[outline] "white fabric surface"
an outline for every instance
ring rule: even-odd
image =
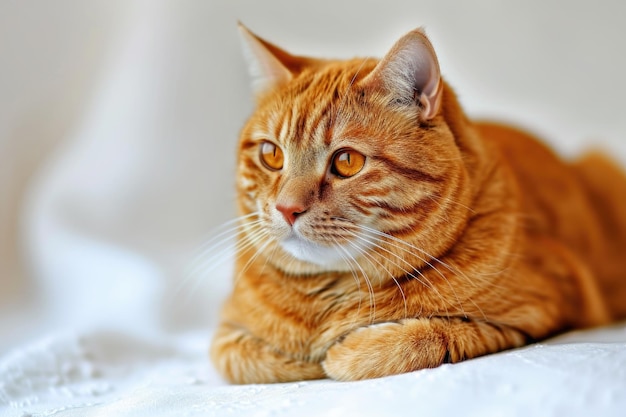
[[[447,415],[459,411],[466,415],[622,415],[626,407],[626,325],[574,334],[564,339],[438,369],[359,383],[318,382],[236,387],[224,385],[205,355],[220,303],[230,286],[229,262],[189,281],[184,274],[193,250],[210,235],[210,230],[233,216],[234,152],[238,129],[252,108],[247,77],[234,24],[238,18],[263,36],[297,53],[329,56],[382,55],[395,39],[416,26],[424,25],[438,51],[443,71],[471,115],[511,120],[539,132],[565,156],[590,146],[602,148],[626,165],[626,119],[623,115],[626,80],[625,27],[626,3],[606,0],[601,6],[587,2],[525,1],[515,5],[486,0],[465,1],[453,5],[435,0],[383,2],[317,0],[305,2],[284,1],[114,0],[0,3],[0,415],[18,416],[161,415],[384,415]]]
[[[623,416],[626,402],[626,325],[597,331],[570,335],[566,338],[453,365],[396,376],[353,383],[340,383],[328,380],[270,385],[224,386],[206,360],[206,334],[145,340],[126,333],[100,331],[87,334],[57,334],[24,347],[0,362],[3,388],[0,392],[0,401],[7,401],[7,416],[61,415],[66,416],[143,416],[168,415],[202,416],[341,416],[426,415],[509,416],[514,415]]]

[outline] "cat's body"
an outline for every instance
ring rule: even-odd
[[[606,159],[592,155],[572,165],[562,162],[547,148],[523,132],[502,125],[475,123],[466,118],[451,89],[442,81],[432,46],[419,30],[404,36],[383,60],[325,61],[294,57],[243,30],[257,83],[258,108],[241,133],[238,176],[239,208],[242,217],[234,290],[224,309],[223,321],[216,333],[211,353],[216,366],[229,380],[240,383],[271,382],[329,377],[348,380],[376,377],[436,366],[518,346],[570,329],[603,324],[626,316],[626,256],[626,178]]]

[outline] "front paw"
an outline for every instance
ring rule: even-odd
[[[375,378],[408,372],[418,369],[438,366],[443,362],[447,352],[447,344],[444,336],[433,327],[427,319],[409,319],[398,322],[383,323],[357,329],[329,349],[322,365],[327,375],[331,378],[345,381]]]
[[[252,335],[247,330],[228,323],[222,323],[217,330],[212,344],[210,353],[217,370],[228,380],[233,383],[241,384],[286,382],[311,379],[319,379],[324,378],[325,374],[319,363],[299,360],[284,354],[278,351],[263,340]]]

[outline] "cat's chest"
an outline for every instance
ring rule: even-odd
[[[260,338],[277,350],[300,359],[313,360],[321,360],[325,355],[326,350],[338,340],[355,329],[382,320],[382,305],[381,292],[375,292],[359,286],[352,279],[348,280],[343,277],[328,277],[324,282],[305,288],[279,281],[268,280],[261,282],[254,278],[234,293],[237,307],[231,311],[237,315],[236,320],[244,324],[253,335]],[[392,319],[394,314],[386,312],[384,321]]]

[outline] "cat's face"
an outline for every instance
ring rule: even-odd
[[[459,177],[462,164],[452,136],[445,123],[437,123],[436,114],[428,119],[422,116],[430,102],[425,105],[396,96],[395,92],[381,87],[376,60],[356,60],[339,62],[329,61],[312,63],[264,92],[254,113],[242,131],[239,150],[238,175],[239,206],[243,214],[257,213],[251,226],[244,229],[253,245],[288,270],[352,270],[357,263],[392,269],[387,252],[395,253],[393,238],[411,242],[432,235],[445,213],[445,198],[449,198],[451,180]]]

